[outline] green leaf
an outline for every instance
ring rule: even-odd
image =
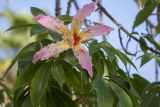
[[[146,38],[150,43],[151,43],[158,49],[160,50],[160,44],[155,41],[152,35],[147,35],[142,37]]]
[[[141,66],[140,64],[141,67],[151,60],[153,57],[154,59],[154,55],[150,53],[148,53],[144,54],[141,58]]]
[[[143,8],[136,16],[133,27],[134,28],[143,23],[149,16],[149,14],[150,16],[153,10],[154,10],[156,6],[156,2],[149,1],[151,2],[149,3],[148,4],[148,5]]]
[[[36,35],[42,33],[46,31],[48,31],[48,29],[38,24],[34,24],[36,25],[31,26],[30,33],[31,36]]]
[[[49,89],[51,91],[47,91],[46,98],[47,98],[46,103],[46,107],[77,107],[75,104],[75,102],[73,102],[71,96],[69,96],[63,89],[63,91],[60,89],[54,86]]]
[[[63,62],[62,64],[64,68],[64,71],[68,71],[66,72],[65,73],[66,79],[66,83],[70,85],[73,85],[76,89],[81,90],[82,86],[81,76],[79,72],[77,71],[75,71],[77,70],[73,68],[69,63]]]
[[[34,7],[31,7],[31,12],[33,16],[38,16],[36,15],[41,14],[46,15],[46,13],[42,10],[38,8]]]
[[[102,44],[104,50],[107,54],[110,61],[112,62],[114,60],[115,56],[115,54],[113,50],[115,49],[108,43],[104,41],[100,44]]]
[[[61,63],[59,62],[53,62],[51,68],[51,72],[54,79],[56,79],[60,87],[62,88],[64,83],[66,80],[66,79],[63,67]]]
[[[31,101],[29,95],[28,95],[24,101],[21,107],[33,107],[31,103]]]
[[[115,54],[120,58],[124,65],[127,65],[127,62],[130,64],[137,70],[137,69],[133,62],[124,54],[120,51],[115,49],[114,50]]]
[[[11,63],[4,74],[3,77],[4,78],[13,66],[16,62],[18,60],[22,60],[24,58],[25,59],[30,58],[29,59],[33,56],[30,56],[28,54],[32,55],[34,53],[32,53],[35,49],[37,42],[32,42],[34,43],[31,43],[24,47],[12,61]],[[29,57],[26,58],[26,56],[29,56]]]
[[[49,29],[49,33],[54,40],[55,42],[63,40],[62,39],[62,35],[50,30]]]
[[[141,107],[160,107],[160,102],[159,98],[160,100],[160,95],[159,91],[160,87],[160,83],[158,82],[154,82],[156,83],[152,83],[147,86],[146,87],[142,95],[142,98]]]
[[[160,23],[158,23],[158,24],[155,28],[154,34],[153,37],[156,37],[160,32]]]
[[[148,1],[149,0],[139,0],[141,3],[141,7],[144,8],[146,4]]]
[[[20,87],[22,88],[19,88],[14,91],[13,102],[13,107],[21,107],[21,106],[25,100],[26,98],[29,94],[28,95],[29,87],[23,88],[25,87]]]
[[[143,38],[140,38],[139,42],[140,41],[140,43],[142,43],[142,44],[140,44],[140,47],[141,47],[142,51],[145,53],[145,52],[147,52],[147,48],[145,46],[147,46],[147,44],[146,41]],[[143,45],[143,44],[145,44]],[[144,45],[146,45],[144,46]]]
[[[126,66],[128,62],[130,64],[136,69],[137,71],[137,69],[133,62],[124,54],[120,51],[111,46],[110,44],[104,41],[104,42],[101,43],[105,52],[107,53],[110,60],[112,62],[115,57],[115,55],[119,57],[117,58],[121,58],[120,59],[125,66]]]
[[[73,17],[68,15],[61,15],[57,17],[59,19],[65,23],[66,24],[70,23],[71,22]]]
[[[116,95],[117,95],[119,100],[118,105],[118,107],[133,107],[132,101],[131,100],[128,94],[120,87],[116,84],[112,82],[110,82],[110,87],[111,85],[112,89]],[[106,106],[105,105],[105,107],[106,107]]]
[[[16,29],[21,28],[25,28],[30,27],[36,24],[26,24],[24,25],[18,25],[12,26],[5,31],[5,32]]]
[[[98,43],[97,40],[93,40],[90,44],[89,42],[89,54],[91,55],[95,53],[100,50],[101,46],[102,48],[101,44]]]
[[[110,86],[109,83],[100,77],[98,76],[96,76],[95,80],[93,82],[94,85],[93,85],[96,91],[98,106],[99,107],[113,107],[113,105],[114,97]]]
[[[93,65],[96,69],[97,73],[101,74],[102,76],[104,73],[104,64],[103,60],[104,56],[103,58],[103,54],[100,50],[99,52],[96,52],[96,53],[92,55],[92,59]]]
[[[51,67],[50,63],[44,63],[39,69],[36,73],[32,80],[31,84],[30,95],[31,100],[33,107],[39,107],[40,102],[42,97],[43,97],[43,95],[46,91],[46,89],[47,87],[50,74],[50,67]]]
[[[130,79],[134,88],[138,93],[140,95],[141,95],[144,89],[149,83],[149,81],[148,81],[139,75],[135,74],[134,73],[132,78],[130,78]]]

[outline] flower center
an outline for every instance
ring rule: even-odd
[[[80,41],[80,37],[76,34],[73,35],[74,39],[74,46],[78,45]]]

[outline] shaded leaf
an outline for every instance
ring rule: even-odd
[[[108,82],[102,79],[101,77],[97,76],[96,76],[95,80],[93,82],[95,90],[96,90],[97,100],[99,107],[113,107],[113,105],[114,97],[110,86]]]
[[[44,32],[48,30],[48,29],[38,24],[34,24],[36,25],[31,26],[30,33],[31,36],[39,34]]]
[[[65,23],[66,24],[70,23],[71,22],[73,17],[68,15],[61,15],[57,17],[59,19]]]
[[[47,84],[48,86],[48,81],[50,74],[50,69],[51,65],[48,63],[44,63],[39,69],[36,73],[32,80],[31,84],[30,95],[31,100],[33,107],[38,107],[38,105],[40,104],[41,98],[44,96],[42,95],[46,92]]]
[[[66,79],[63,67],[60,62],[53,62],[51,66],[51,73],[54,79],[56,79],[60,87],[62,88],[64,83],[66,80]]]

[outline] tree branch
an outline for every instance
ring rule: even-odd
[[[160,52],[156,50],[155,50],[151,47],[149,47],[145,44],[139,41],[139,39],[135,37],[125,28],[114,18],[111,16],[111,15],[101,4],[97,3],[99,9],[101,9],[104,14],[116,25],[120,28],[118,29],[120,29],[126,33],[126,34],[137,42],[142,45],[148,50],[149,50],[154,53],[157,54],[159,54],[160,56]],[[91,0],[94,1],[95,3],[95,0]]]
[[[60,0],[56,0],[55,9],[55,15],[58,16],[59,16],[61,12],[59,11],[61,10],[60,5]]]
[[[122,39],[121,33],[120,29],[118,29],[118,33],[120,41],[121,46],[124,51],[126,54],[135,56],[136,55],[130,52],[124,47]]]
[[[68,0],[67,7],[66,15],[67,14],[71,13],[70,12],[70,11],[72,0]]]

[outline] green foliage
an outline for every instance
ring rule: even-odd
[[[47,60],[39,61],[36,64],[32,63],[33,56],[37,51],[51,43],[54,43],[58,41],[62,40],[62,35],[52,31],[40,25],[36,24],[24,24],[10,27],[7,31],[24,27],[30,27],[30,36],[34,35],[38,38],[33,42],[24,47],[13,60],[11,64],[8,68],[4,76],[8,73],[15,63],[17,62],[18,66],[17,71],[17,76],[13,92],[13,100],[10,95],[11,103],[14,107],[81,107],[79,106],[86,107],[150,107],[153,103],[155,107],[159,107],[159,83],[150,83],[142,77],[135,74],[131,77],[122,69],[120,67],[118,62],[121,61],[126,68],[129,65],[133,67],[136,71],[137,69],[133,62],[128,56],[105,41],[99,43],[95,40],[92,39],[87,41],[83,41],[86,45],[88,47],[89,53],[92,58],[93,70],[94,74],[92,78],[87,74],[86,70],[82,69],[74,55],[72,50],[67,50],[62,53]],[[158,49],[160,49],[159,43],[154,39],[153,35],[148,35],[140,37],[139,42],[141,42],[140,48],[142,49],[144,53],[141,57],[141,66],[145,65],[149,61],[154,58],[160,65],[160,58],[156,54],[152,53],[147,53],[148,51],[146,47],[143,44],[147,45],[147,41],[153,45]],[[156,2],[145,0],[141,0],[142,5],[143,9],[137,14],[136,19],[134,23],[134,28],[144,22],[149,17],[156,6]],[[7,93],[9,97],[10,91],[0,83],[0,105],[4,100],[3,95],[4,89]],[[61,15],[57,17],[66,24],[71,23],[72,17],[68,15]],[[40,9],[31,6],[31,12],[33,16],[37,16],[39,14],[47,14]],[[156,26],[155,32],[155,36],[158,34],[159,30],[158,31],[159,25]],[[46,39],[48,35],[52,38]],[[44,33],[45,37],[41,37]]]
[[[31,12],[33,16],[38,16],[36,15],[41,14],[46,15],[46,13],[42,10],[38,8],[34,7],[31,7]]]
[[[147,4],[137,15],[134,22],[133,28],[134,28],[143,23],[148,17],[149,16],[150,16],[152,12],[155,8],[156,6],[156,2],[155,2],[151,0],[149,0]]]

